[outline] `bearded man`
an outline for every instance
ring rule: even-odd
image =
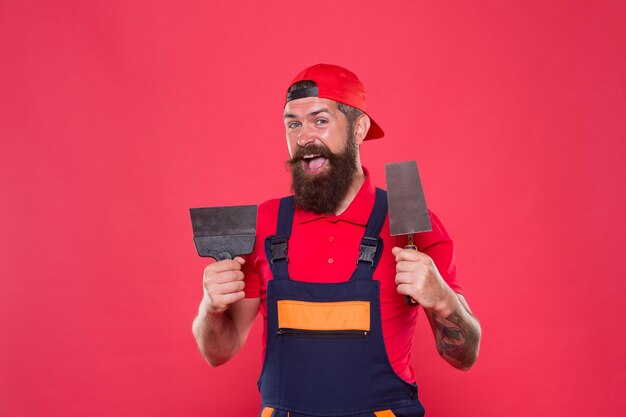
[[[479,354],[480,328],[461,292],[453,259],[452,241],[436,216],[429,211],[433,231],[416,235],[417,250],[405,249],[406,237],[390,237],[385,192],[374,186],[360,160],[360,148],[364,141],[383,137],[383,131],[366,111],[364,87],[355,74],[339,66],[319,64],[306,69],[296,76],[287,91],[283,116],[291,167],[293,196],[268,201],[259,207],[255,250],[249,256],[215,262],[205,267],[203,281],[204,295],[192,327],[200,352],[212,366],[219,366],[234,356],[245,342],[256,315],[260,312],[264,319],[264,366],[258,383],[262,398],[261,417],[338,416],[423,416],[424,410],[418,398],[414,371],[411,366],[412,338],[419,309],[404,302],[407,296],[417,302],[430,320],[439,354],[454,367],[464,370],[470,369]],[[375,253],[374,260],[361,254]]]

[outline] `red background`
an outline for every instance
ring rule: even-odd
[[[625,209],[626,9],[621,1],[430,2],[414,1],[268,2],[4,1],[0,2],[0,410],[1,416],[255,416],[259,401],[255,383],[260,367],[260,329],[258,321],[242,353],[222,368],[211,369],[197,352],[190,325],[201,297],[201,274],[206,261],[195,255],[188,207],[256,203],[288,192],[289,179],[283,163],[287,156],[281,117],[284,88],[299,69],[317,62],[338,63],[355,71],[368,88],[371,113],[386,131],[386,138],[363,145],[363,161],[379,184],[384,182],[384,163],[417,159],[430,207],[442,218],[456,242],[461,284],[485,332],[479,361],[468,374],[454,370],[439,359],[423,316],[415,340],[414,364],[422,398],[430,416],[622,416],[626,410],[624,345]]]

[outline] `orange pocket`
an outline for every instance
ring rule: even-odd
[[[321,303],[290,300],[280,300],[278,303],[278,324],[279,328],[299,329],[317,331],[336,331],[349,330],[370,331],[370,302],[364,301],[320,302]]]

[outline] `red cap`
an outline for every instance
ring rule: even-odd
[[[338,102],[354,107],[362,111],[368,115],[371,121],[371,125],[365,140],[380,138],[384,136],[384,132],[380,127],[366,111],[366,93],[363,85],[354,73],[346,69],[339,66],[326,64],[317,64],[304,70],[296,76],[290,84],[290,86],[297,82],[307,80],[316,83],[317,88],[299,89],[287,94],[286,102],[297,99],[311,96],[329,99]]]

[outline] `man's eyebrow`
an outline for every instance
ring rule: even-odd
[[[314,111],[307,114],[308,117],[318,115],[318,114],[326,112],[326,113],[330,113],[330,110],[327,108],[325,107]],[[293,118],[297,118],[297,116],[293,114],[287,113],[285,114],[284,115],[284,119]]]

